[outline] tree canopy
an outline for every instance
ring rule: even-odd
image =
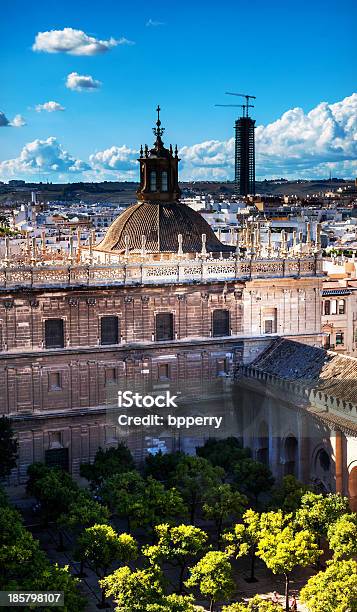
[[[306,604],[309,612],[357,612],[357,562],[353,560],[338,561],[330,562],[325,571],[321,571],[310,578],[300,594],[301,601]]]

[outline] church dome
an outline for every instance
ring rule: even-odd
[[[160,115],[160,106],[157,110],[158,115],[156,126],[153,130],[156,139],[152,150],[146,145],[140,149],[140,184],[137,192],[138,202],[127,209],[111,224],[103,240],[93,248],[97,251],[103,251],[108,253],[141,252],[144,244],[146,253],[192,253],[201,252],[203,243],[207,253],[231,253],[235,248],[222,244],[204,218],[197,212],[179,201],[181,193],[178,181],[178,165],[179,161],[177,145],[166,149],[162,140],[164,130],[161,126]]]
[[[123,253],[127,246],[130,252],[139,252],[142,247],[142,237],[145,236],[145,248],[148,253],[174,253],[178,251],[179,245],[178,235],[182,235],[182,253],[191,253],[200,252],[202,248],[202,234],[206,234],[206,250],[215,254],[232,252],[233,247],[222,244],[218,239],[210,226],[200,214],[184,204],[177,202],[160,202],[154,203],[143,201],[132,205],[119,216],[108,229],[104,238],[95,248],[102,251]]]

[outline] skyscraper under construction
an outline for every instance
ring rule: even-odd
[[[255,120],[248,116],[248,108],[243,106],[243,116],[235,121],[235,185],[237,194],[244,196],[250,194],[255,195],[255,136],[254,132],[255,128]]]
[[[235,190],[238,195],[246,196],[247,194],[255,195],[255,121],[249,115],[249,109],[255,107],[249,103],[250,99],[256,99],[253,95],[229,92],[225,94],[246,98],[246,104],[218,104],[215,106],[238,107],[242,108],[242,115],[235,123]]]

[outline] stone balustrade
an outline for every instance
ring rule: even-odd
[[[52,287],[99,286],[114,285],[125,286],[140,284],[185,283],[218,280],[224,281],[245,280],[260,278],[295,277],[309,277],[317,275],[323,275],[321,258],[314,255],[308,255],[300,258],[248,259],[231,258],[227,259],[189,260],[171,260],[155,262],[150,261],[120,263],[116,264],[104,265],[94,263],[90,265],[83,264],[66,266],[58,263],[41,262],[37,265],[30,266],[7,263],[0,265],[0,289],[6,289],[18,287]]]

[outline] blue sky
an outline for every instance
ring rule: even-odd
[[[232,178],[232,137],[236,108],[214,108],[215,103],[234,103],[240,100],[223,95],[226,90],[247,92],[257,95],[254,116],[261,127],[257,133],[258,171],[259,176],[281,175],[316,176],[329,171],[353,177],[356,152],[357,101],[352,94],[357,91],[356,74],[356,3],[349,0],[299,2],[228,1],[128,2],[110,0],[92,1],[42,0],[32,3],[15,0],[3,0],[1,8],[0,39],[0,109],[5,117],[0,128],[0,177],[41,175],[42,180],[72,180],[80,178],[130,178],[136,174],[134,163],[139,143],[152,140],[151,132],[156,104],[160,103],[168,141],[177,142],[183,154],[183,178]],[[81,55],[32,49],[39,32],[64,31],[66,27],[101,41],[126,39],[134,44],[109,44],[106,52]],[[99,87],[80,91],[65,86],[70,73],[92,77]],[[36,106],[53,100],[66,110],[36,112]],[[290,115],[280,124],[276,121],[297,106],[301,115]],[[301,128],[310,134],[301,144]],[[283,159],[285,146],[288,163]]]

